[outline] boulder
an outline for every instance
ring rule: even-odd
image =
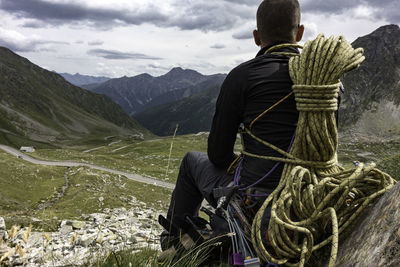
[[[85,228],[86,224],[85,222],[81,221],[73,221],[72,224],[72,228],[75,229],[81,229]]]
[[[366,210],[357,222],[351,233],[340,242],[336,266],[400,266],[400,183],[397,183],[394,187],[383,195],[376,203]]]
[[[339,246],[337,258],[335,266],[342,267],[371,266],[400,266],[400,183],[397,183],[392,189],[387,192],[377,201],[366,209],[349,230],[349,231],[340,236],[339,241]],[[326,253],[324,256],[320,255],[317,259],[311,259],[306,266],[328,266],[328,261]]]

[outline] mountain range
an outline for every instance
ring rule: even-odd
[[[28,140],[39,143],[51,143],[80,138],[86,138],[92,136],[148,134],[148,131],[141,126],[124,112],[120,106],[104,95],[96,94],[80,88],[71,84],[58,74],[43,69],[4,47],[0,47],[0,143],[10,144],[16,146]]]
[[[74,74],[64,73],[58,73],[63,77],[69,82],[74,85],[79,86],[87,85],[96,84],[96,85],[104,82],[110,79],[110,78],[102,76],[96,76],[82,75],[78,73]]]
[[[122,107],[130,116],[152,107],[163,104],[173,102],[197,93],[211,86],[220,85],[225,77],[225,74],[203,75],[198,72],[193,70],[177,67],[172,69],[167,73],[161,76],[154,77],[146,73],[131,77],[123,77],[109,80],[98,85],[83,86],[93,92],[107,95]]]

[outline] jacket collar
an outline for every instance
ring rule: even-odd
[[[266,46],[259,50],[259,51],[256,56],[257,57],[264,55],[267,50],[272,47],[276,45],[282,44],[286,42],[277,42],[279,43],[274,43],[270,45]],[[293,47],[290,47],[286,48],[282,48],[275,51],[281,51],[290,52],[299,53],[298,49]]]

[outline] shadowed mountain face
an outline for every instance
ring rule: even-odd
[[[213,115],[215,111],[215,104],[221,87],[213,85],[204,90],[199,93],[173,103],[170,103],[151,108],[134,116],[142,125],[154,133],[161,136],[172,135],[174,131],[177,123],[179,126],[177,134],[181,134],[196,133],[202,131],[209,131],[211,124]]]
[[[12,140],[23,138],[45,142],[77,138],[89,135],[135,134],[139,132],[146,133],[147,131],[131,118],[116,104],[106,96],[92,93],[68,83],[64,78],[59,75],[36,66],[26,59],[15,54],[7,48],[0,47],[0,142],[13,144]]]
[[[110,79],[111,78],[101,76],[99,77],[96,76],[82,75],[78,73],[71,75],[73,74],[65,73],[58,73],[63,77],[69,82],[77,86],[87,85],[92,84],[99,84],[104,82]]]
[[[367,135],[383,136],[400,135],[400,28],[396,25],[388,25],[379,28],[370,34],[359,38],[352,43],[353,47],[363,47],[366,59],[359,68],[347,74],[342,81],[345,87],[345,92],[340,110],[340,125],[344,130]]]
[[[192,70],[177,68],[173,68],[170,72],[158,77],[154,77],[148,74],[141,74],[137,76],[112,79],[97,86],[92,86],[84,87],[94,92],[107,95],[122,107],[128,114],[132,115],[153,106],[175,101],[199,92],[211,85],[220,84],[225,76],[223,75],[216,75],[206,76]]]
[[[339,116],[340,120],[339,131],[350,131],[370,135],[400,135],[400,28],[396,25],[388,25],[380,28],[368,35],[359,38],[351,44],[355,47],[364,47],[366,59],[362,64],[360,68],[347,74],[342,81],[345,87],[345,93],[342,100]],[[203,92],[170,104],[154,107],[134,116],[139,122],[150,130],[160,135],[171,135],[177,123],[180,124],[178,133],[192,133],[209,130],[219,89],[215,87]]]

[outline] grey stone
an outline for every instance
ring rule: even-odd
[[[107,215],[102,213],[93,213],[95,214],[90,214],[89,216],[92,220],[96,222],[101,223],[106,220]]]
[[[79,245],[85,247],[87,247],[95,242],[96,236],[97,235],[84,235],[82,236],[81,236],[77,243]]]
[[[136,244],[138,242],[135,236],[132,235],[128,240],[130,242],[132,243],[130,244]]]
[[[0,217],[0,232],[1,232],[6,230],[6,226],[5,221],[3,217]]]
[[[364,213],[358,222],[356,227],[346,239],[340,243],[338,257],[336,264],[338,266],[400,266],[400,183],[398,183],[378,201]]]
[[[83,229],[86,225],[86,223],[81,221],[73,221],[72,224],[73,229]]]
[[[391,190],[387,192],[375,203],[366,209],[353,226],[345,236],[340,236],[338,253],[336,262],[336,266],[400,266],[400,183],[397,183]],[[311,265],[315,266],[327,266],[327,257],[319,259]]]
[[[59,231],[62,235],[66,235],[72,232],[73,231],[73,227],[69,225],[63,225],[60,229]]]
[[[98,229],[97,229],[90,228],[86,230],[88,234],[89,233],[97,233],[98,231]]]
[[[61,227],[65,225],[69,225],[72,226],[73,221],[67,220],[62,220],[60,226]]]
[[[86,221],[65,220],[61,221],[58,232],[50,233],[45,233],[51,237],[50,242],[46,245],[46,240],[41,232],[32,232],[28,244],[24,244],[19,238],[16,238],[14,246],[18,243],[22,244],[27,252],[22,260],[12,256],[10,264],[20,264],[20,260],[27,266],[51,266],[84,265],[90,263],[91,258],[98,258],[99,255],[111,250],[114,251],[135,247],[144,247],[152,245],[152,241],[146,237],[153,238],[148,228],[152,221],[144,218],[154,211],[144,209],[144,206],[127,210],[125,208],[113,209],[108,209],[109,213],[95,213],[82,216]],[[143,215],[141,221],[134,217],[136,212],[140,212]],[[77,239],[72,246],[71,241],[73,234],[77,234]],[[158,235],[160,231],[153,227],[152,234]],[[100,239],[100,235],[102,240],[101,245],[96,241]],[[10,248],[5,247],[6,250]]]

